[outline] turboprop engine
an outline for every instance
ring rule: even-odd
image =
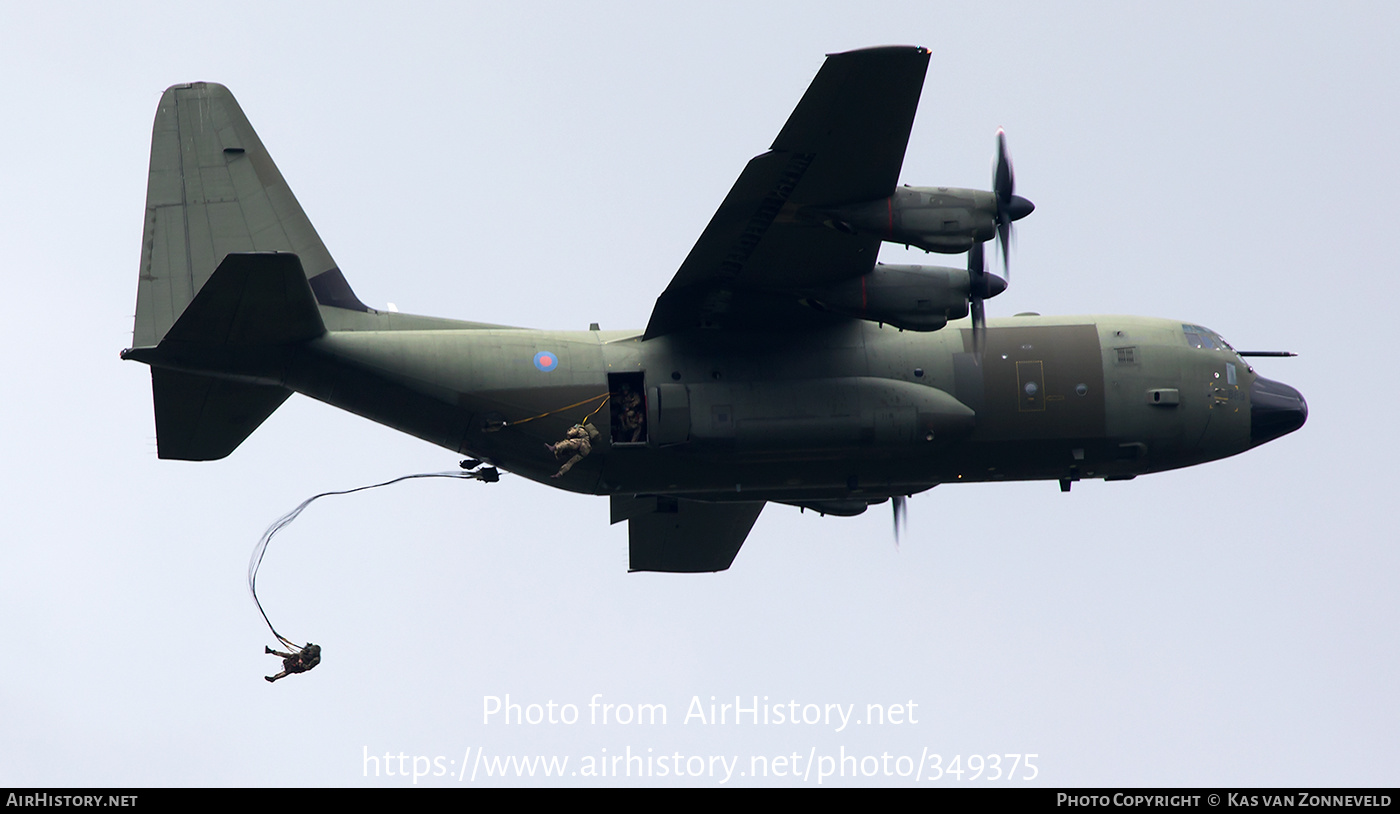
[[[1007,286],[1003,278],[990,274],[979,275],[981,291],[973,291],[972,274],[966,269],[936,266],[877,264],[869,273],[831,286],[806,292],[804,302],[812,307],[864,320],[888,324],[899,329],[926,332],[940,330],[950,321],[968,316],[972,299],[984,299],[1000,293]]]
[[[842,205],[809,207],[801,215],[829,227],[851,234],[874,235],[885,241],[919,248],[929,252],[953,254],[969,251],[972,246],[997,238],[1002,248],[1004,270],[1009,269],[1009,248],[1013,222],[1028,216],[1036,208],[1031,201],[1014,193],[1014,177],[1002,130],[997,131],[997,155],[993,164],[993,191],[944,187],[899,187],[887,198]]]

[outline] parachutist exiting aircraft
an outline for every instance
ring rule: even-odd
[[[892,499],[897,523],[904,497],[948,482],[1008,480],[1121,480],[1234,455],[1301,427],[1308,407],[1296,389],[1261,377],[1213,331],[1181,321],[1115,316],[984,318],[984,303],[1007,284],[983,269],[982,242],[999,237],[1005,267],[1010,226],[1034,207],[1015,193],[1002,137],[991,191],[896,185],[930,55],[922,48],[887,47],[830,55],[769,150],[751,160],[658,301],[644,331],[540,331],[377,311],[358,300],[229,91],[213,83],[178,84],[164,93],[155,120],[133,346],[121,355],[151,366],[159,456],[206,461],[227,456],[295,391],[544,484],[610,497],[613,522],[628,521],[632,570],[715,572],[729,567],[761,510],[769,501],[845,516]],[[876,263],[882,241],[969,255],[966,268]],[[560,440],[577,423],[597,430],[589,455],[562,476],[547,442]]]

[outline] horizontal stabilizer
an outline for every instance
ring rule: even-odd
[[[298,256],[290,253],[237,253],[227,255],[166,335],[164,341],[236,346],[279,345],[312,339],[326,332],[311,286],[305,276]]]
[[[248,253],[227,255],[156,347],[127,350],[122,356],[151,364],[158,451],[160,459],[213,460],[226,457],[293,393],[285,387],[205,374],[189,370],[216,353],[225,361],[242,352],[256,353],[313,339],[326,333],[320,312],[297,255],[289,253]]]
[[[681,572],[686,573],[722,571],[729,568],[764,506],[764,502],[731,502],[715,503],[664,497],[638,498],[615,495],[612,499],[613,523],[626,518],[629,524],[629,570],[636,571]]]
[[[292,391],[278,386],[250,384],[160,368],[151,368],[159,458],[166,459],[203,461],[225,458],[290,396]]]

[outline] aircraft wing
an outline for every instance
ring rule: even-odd
[[[830,55],[768,151],[750,161],[655,306],[644,339],[698,327],[799,325],[830,318],[797,304],[793,289],[824,285],[862,275],[874,267],[880,242],[877,237],[850,235],[797,216],[802,207],[843,205],[882,199],[894,193],[929,61],[929,51],[915,47],[882,47]]]
[[[722,571],[729,568],[764,506],[765,502],[710,502],[664,497],[635,497],[614,495],[611,500],[612,523],[627,521],[629,525],[629,570],[690,573]]]

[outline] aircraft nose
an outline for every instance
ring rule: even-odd
[[[1298,429],[1306,422],[1308,411],[1306,401],[1298,390],[1288,385],[1258,376],[1250,387],[1251,411],[1251,445],[1257,446]]]

